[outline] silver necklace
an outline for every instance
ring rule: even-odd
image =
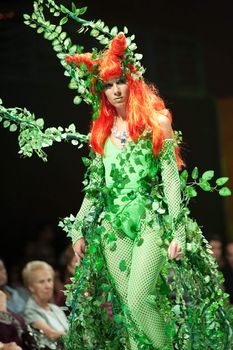
[[[111,131],[114,136],[115,137],[120,140],[121,145],[123,148],[126,144],[127,138],[129,137],[129,133],[128,130],[124,131],[119,131],[119,130],[116,125],[114,125],[111,130]]]

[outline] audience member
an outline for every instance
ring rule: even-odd
[[[6,294],[7,298],[7,309],[15,313],[22,314],[24,311],[26,303],[24,299],[22,298],[17,290],[18,289],[13,288],[8,285],[8,276],[6,268],[3,260],[1,258],[0,260],[0,290],[4,292]]]
[[[27,323],[38,329],[43,331],[49,339],[57,339],[66,333],[68,326],[66,316],[60,307],[50,302],[53,296],[54,284],[54,271],[52,267],[44,261],[32,261],[27,263],[23,271],[23,278],[25,286],[27,287],[31,295],[27,303],[25,310],[25,318]]]
[[[29,295],[28,290],[24,287],[22,279],[22,269],[25,264],[22,265],[21,261],[15,261],[8,270],[8,278],[10,286],[16,289],[19,294],[25,301],[25,303],[28,299]]]
[[[226,248],[226,252],[225,256],[226,260],[226,263],[223,269],[223,273],[225,281],[224,282],[225,291],[230,295],[230,303],[233,304],[233,241],[231,241],[227,243]]]
[[[18,314],[16,314],[8,310],[7,309],[7,295],[2,291],[0,291],[0,341],[4,343],[5,344],[11,344],[11,345],[3,347],[3,349],[10,347],[14,348],[12,344],[18,345],[23,347],[22,335],[25,330],[25,326],[24,319]]]
[[[219,270],[222,270],[224,266],[223,250],[223,246],[222,241],[220,237],[221,236],[215,235],[210,238],[209,242],[212,248],[213,254],[219,267]]]

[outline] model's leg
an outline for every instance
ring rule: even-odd
[[[102,238],[102,245],[108,269],[115,282],[115,286],[118,294],[119,294],[121,300],[124,304],[128,304],[127,297],[129,274],[131,264],[134,241],[118,231],[112,229],[110,224],[105,221],[102,224],[108,232],[114,232],[116,235],[116,250],[111,251],[108,243]],[[131,350],[137,350],[138,348],[135,341],[130,337],[130,342]],[[124,259],[126,266],[125,272],[120,270],[119,263]]]
[[[128,289],[128,302],[129,308],[133,317],[139,326],[141,328],[152,343],[155,349],[163,349],[167,346],[172,348],[170,344],[169,344],[165,335],[165,325],[163,316],[159,310],[149,302],[149,296],[155,294],[155,286],[160,271],[165,261],[165,257],[161,253],[161,248],[157,245],[156,240],[158,236],[159,225],[155,225],[153,228],[147,227],[142,234],[143,242],[141,246],[134,245],[132,260]]]

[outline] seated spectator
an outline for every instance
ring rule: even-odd
[[[3,349],[21,350],[51,350],[49,349],[63,350],[64,348],[62,343],[53,341],[48,338],[43,332],[36,329],[26,324],[22,316],[7,310],[7,296],[0,290],[0,343]]]
[[[226,252],[225,256],[226,260],[226,263],[222,271],[224,276],[225,281],[224,282],[225,291],[230,295],[230,303],[233,304],[233,241],[230,242],[226,244]]]
[[[221,236],[215,235],[214,236],[213,235],[209,241],[209,242],[212,248],[213,254],[215,258],[219,268],[219,270],[222,270],[224,266],[223,251],[223,246],[222,241],[220,237]]]
[[[0,291],[0,341],[3,343],[2,348],[0,345],[0,350],[3,349],[22,349],[26,350],[27,348],[23,346],[23,342],[22,335],[25,331],[25,326],[24,319],[19,314],[15,314],[12,312],[7,310],[7,296],[4,292]]]
[[[6,268],[3,260],[0,257],[0,290],[4,292],[6,294],[7,298],[7,309],[12,312],[19,314],[23,314],[25,308],[26,302],[20,295],[17,289],[13,288],[8,285],[8,276]]]
[[[50,302],[53,296],[54,284],[54,271],[52,267],[44,261],[36,260],[35,261],[28,262],[23,270],[23,278],[25,286],[28,288],[30,295],[25,310],[25,318],[26,322],[35,328],[41,330],[51,339],[57,339],[66,333],[68,327],[68,323],[64,312],[56,305]]]
[[[4,343],[0,342],[0,350],[22,350],[22,348],[15,343],[16,342]]]
[[[25,300],[25,305],[27,301],[28,300],[29,294],[28,290],[24,287],[22,277],[22,269],[25,264],[26,263],[22,264],[23,263],[19,260],[17,261],[15,261],[8,270],[8,279],[10,286],[17,290],[17,291],[21,297]]]

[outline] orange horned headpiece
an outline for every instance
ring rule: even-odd
[[[126,37],[124,33],[119,33],[108,43],[107,48],[98,53],[95,48],[91,54],[90,52],[84,53],[77,53],[73,55],[66,55],[66,62],[74,69],[79,71],[74,75],[82,77],[77,87],[79,93],[87,103],[92,104],[93,109],[94,111],[93,116],[94,120],[97,117],[100,106],[99,99],[99,93],[103,88],[103,83],[113,78],[121,76],[122,74],[133,73],[136,78],[140,78],[142,73],[142,68],[135,59],[133,60],[132,52],[128,46]]]
[[[66,62],[70,64],[73,62],[75,63],[77,67],[81,68],[81,64],[84,64],[87,71],[93,74],[98,74],[101,80],[104,82],[115,77],[119,77],[123,72],[123,68],[121,64],[122,63],[123,55],[127,47],[127,43],[125,35],[121,33],[114,38],[110,44],[108,49],[101,53],[100,53],[98,58],[93,58],[93,54],[88,52],[79,54],[71,55],[66,55]]]

